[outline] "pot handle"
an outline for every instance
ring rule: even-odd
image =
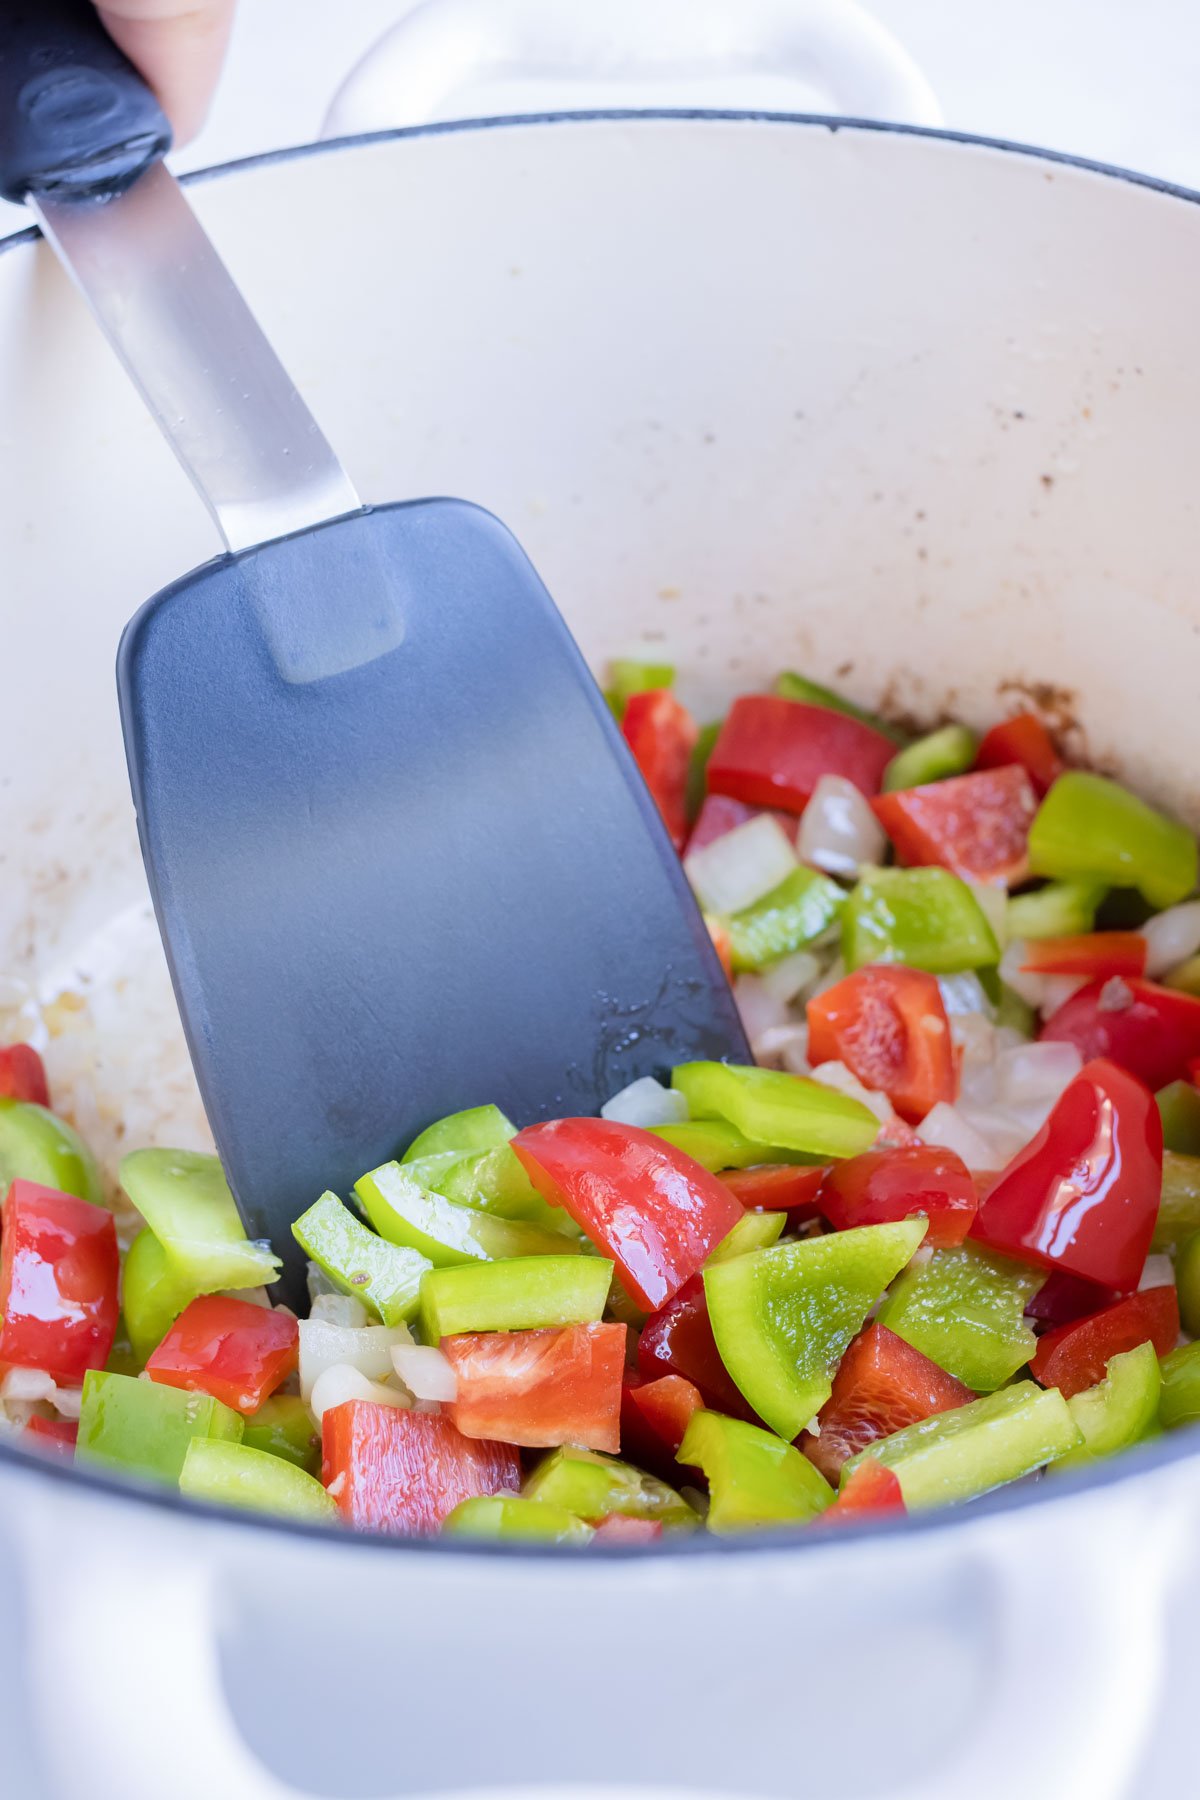
[[[647,84],[689,77],[726,78],[767,75],[796,79],[827,96],[829,112],[929,126],[942,123],[940,107],[923,73],[890,33],[852,0],[604,0],[602,5],[561,4],[561,0],[426,0],[384,34],[351,71],[334,97],[321,132],[324,137],[358,134],[458,116],[457,97],[465,90],[516,77],[546,78],[562,85],[595,81]]]

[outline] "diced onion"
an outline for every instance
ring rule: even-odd
[[[685,873],[703,909],[720,915],[735,913],[754,904],[778,886],[798,865],[792,843],[774,816],[765,812],[730,831],[684,859]]]
[[[868,802],[856,786],[845,777],[827,774],[819,778],[801,818],[796,847],[800,861],[835,876],[856,878],[862,866],[881,862],[886,848],[886,837]]]
[[[773,996],[758,976],[746,974],[737,977],[733,985],[733,994],[745,1033],[752,1044],[769,1030],[794,1022],[785,1003]]]
[[[1163,1286],[1172,1286],[1175,1282],[1175,1272],[1171,1257],[1162,1253],[1148,1254],[1138,1286],[1140,1291]]]
[[[333,1291],[320,1293],[312,1299],[309,1318],[347,1329],[360,1329],[369,1326],[370,1316],[367,1309],[358,1298]]]
[[[839,955],[832,963],[812,989],[809,998],[814,998],[829,990],[846,978],[846,968],[843,960]]]
[[[1200,950],[1200,900],[1190,900],[1152,916],[1140,930],[1147,943],[1146,976],[1154,980],[1189,959]]]
[[[986,1170],[1000,1170],[1024,1149],[1044,1121],[1044,1116],[1049,1110],[1049,1102],[1043,1107],[1008,1109],[997,1107],[977,1108],[960,1102],[956,1108],[960,1119],[982,1139],[987,1148],[985,1160],[969,1166]]]
[[[821,1084],[857,1100],[871,1111],[886,1126],[894,1116],[892,1107],[886,1095],[866,1088],[841,1061],[830,1060],[811,1070],[811,1078]]]
[[[1029,946],[1025,940],[1014,939],[1005,948],[999,966],[1001,980],[1030,1006],[1047,1015],[1053,1012],[1085,984],[1085,978],[1069,975],[1040,974],[1024,969],[1023,965],[1028,959]]]
[[[631,1083],[616,1094],[601,1107],[600,1112],[604,1119],[646,1129],[655,1126],[685,1122],[689,1116],[688,1104],[682,1093],[665,1087],[651,1076],[645,1076]]]
[[[980,1015],[989,1021],[995,1017],[995,1010],[978,976],[970,970],[938,978],[938,984],[944,1008],[950,1018]]]
[[[775,999],[786,1004],[794,1003],[821,979],[822,965],[818,958],[808,951],[800,950],[785,956],[761,971],[759,978],[764,989]]]
[[[395,1386],[385,1386],[364,1376],[359,1369],[349,1364],[335,1363],[324,1369],[313,1385],[307,1403],[319,1422],[326,1411],[350,1400],[362,1400],[406,1410],[410,1404],[408,1395]]]
[[[970,1170],[986,1170],[998,1167],[996,1153],[991,1144],[964,1116],[957,1108],[944,1102],[937,1102],[918,1127],[920,1137],[925,1143],[940,1146],[957,1154]]]
[[[62,1417],[78,1420],[81,1409],[81,1389],[59,1385],[51,1374],[44,1370],[15,1366],[9,1368],[0,1382],[0,1401],[30,1403],[45,1402],[55,1407]]]
[[[1081,1069],[1083,1060],[1079,1049],[1071,1043],[1047,1041],[1023,1044],[1018,1048],[1004,1050],[996,1057],[994,1067],[997,1100],[1004,1106],[1019,1106],[1028,1102],[1055,1102]]]
[[[433,1346],[396,1346],[391,1355],[396,1373],[415,1399],[425,1401],[452,1402],[457,1393],[457,1377],[454,1367],[440,1349]]]
[[[811,1073],[807,1059],[808,1041],[808,1027],[800,1024],[786,1024],[769,1028],[751,1043],[756,1063],[764,1066],[781,1067],[794,1074],[805,1075]]]
[[[342,1327],[317,1318],[299,1321],[299,1374],[301,1395],[308,1402],[315,1383],[324,1370],[337,1364],[348,1364],[369,1380],[375,1381],[392,1374],[391,1350],[397,1345],[412,1344],[412,1335],[405,1326],[370,1326],[358,1329]]]

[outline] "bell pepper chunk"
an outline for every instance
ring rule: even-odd
[[[585,1522],[563,1508],[516,1495],[501,1494],[473,1497],[459,1503],[442,1524],[442,1535],[485,1541],[585,1544],[593,1537],[593,1531]]]
[[[900,862],[909,866],[939,866],[970,882],[1012,885],[1023,879],[1028,867],[1028,832],[1038,806],[1035,792],[1025,770],[1013,766],[996,770],[978,771],[879,796],[872,803],[875,814],[894,846]]]
[[[1160,1360],[1161,1384],[1158,1421],[1164,1430],[1171,1430],[1200,1419],[1200,1342],[1193,1342],[1176,1348]]]
[[[1019,764],[1026,771],[1038,797],[1042,798],[1062,773],[1066,766],[1044,724],[1036,714],[1025,712],[1011,717],[991,728],[981,739],[975,765],[982,770]]]
[[[147,1361],[146,1372],[153,1381],[177,1388],[207,1393],[242,1414],[255,1411],[298,1367],[299,1331],[295,1316],[228,1295],[208,1295],[192,1300]]]
[[[842,1480],[844,1487],[869,1459],[893,1471],[899,1480],[905,1505],[911,1511],[967,1500],[1022,1477],[1068,1453],[1082,1440],[1065,1398],[1054,1389],[1043,1390],[1031,1381],[1020,1381],[951,1411],[935,1414],[869,1446],[844,1465]]]
[[[417,1251],[434,1267],[547,1254],[568,1255],[578,1251],[578,1241],[524,1221],[507,1219],[480,1212],[423,1188],[402,1164],[393,1161],[363,1176],[354,1184],[356,1193],[372,1226],[387,1242]]]
[[[956,1247],[935,1251],[928,1261],[907,1271],[894,1286],[878,1312],[878,1321],[975,1392],[993,1391],[1011,1378],[1033,1355],[1037,1341],[1023,1314],[1025,1306],[1044,1280],[1043,1272],[992,1254],[969,1240]]]
[[[242,1443],[195,1437],[188,1445],[179,1478],[180,1492],[191,1498],[215,1504],[314,1523],[334,1523],[338,1518],[338,1508],[319,1480],[292,1463]]]
[[[1061,1270],[1055,1270],[1026,1304],[1026,1316],[1045,1325],[1048,1329],[1077,1322],[1111,1304],[1118,1297],[1109,1290]],[[979,1177],[984,1192],[993,1178],[989,1175]]]
[[[864,1328],[850,1344],[834,1377],[831,1394],[818,1415],[819,1432],[806,1435],[800,1442],[805,1454],[828,1480],[835,1483],[845,1462],[866,1446],[924,1418],[965,1404],[976,1397],[972,1390],[889,1329],[875,1321]]]
[[[1163,1384],[1159,1361],[1151,1342],[1146,1342],[1112,1356],[1100,1381],[1067,1398],[1070,1410],[1083,1442],[1056,1461],[1055,1470],[1083,1466],[1134,1445],[1153,1432],[1157,1424]]]
[[[638,691],[627,698],[622,721],[622,732],[677,850],[682,851],[687,838],[688,816],[687,797],[690,766],[699,731],[689,712],[667,688]]]
[[[1200,1091],[1190,1078],[1186,1080],[1175,1080],[1159,1090],[1155,1097],[1163,1125],[1164,1150],[1191,1156],[1200,1155]]]
[[[459,1430],[468,1438],[498,1440],[536,1449],[570,1443],[615,1453],[620,1447],[620,1414],[627,1331],[624,1324],[596,1322],[546,1330],[470,1333],[443,1338],[440,1349],[454,1367],[458,1391],[448,1410]]]
[[[1195,1231],[1200,1230],[1200,1158],[1164,1151],[1161,1192],[1151,1245],[1152,1251],[1172,1251]]]
[[[119,1257],[114,1221],[106,1210],[81,1199],[26,1180],[14,1180],[0,1208],[0,1363],[43,1369],[64,1383],[80,1383],[89,1370],[104,1368],[115,1338],[119,1313]]]
[[[692,1528],[699,1523],[696,1513],[670,1485],[624,1462],[586,1449],[562,1448],[548,1456],[525,1482],[522,1493],[528,1499],[559,1506],[591,1523],[612,1515],[659,1521],[666,1528]]]
[[[977,739],[972,732],[962,725],[950,724],[927,734],[899,751],[885,769],[882,781],[883,794],[914,789],[966,773],[975,761]]]
[[[14,1181],[21,1180],[67,1194],[97,1206],[103,1205],[103,1186],[96,1160],[77,1132],[40,1103],[0,1097],[0,1195],[4,1194]]]
[[[764,1144],[748,1138],[726,1119],[692,1119],[676,1125],[650,1127],[652,1134],[673,1146],[712,1173],[746,1169],[769,1162],[790,1165],[802,1164],[806,1161],[804,1152],[789,1151],[782,1146]]]
[[[636,1303],[649,1312],[661,1306],[690,1278],[743,1214],[723,1184],[696,1162],[653,1133],[609,1120],[577,1117],[527,1127],[514,1141],[514,1148],[533,1183],[545,1197],[563,1208],[616,1267],[621,1281]]]
[[[462,1156],[484,1152],[506,1145],[516,1134],[516,1127],[497,1106],[488,1104],[447,1115],[431,1124],[414,1139],[400,1160],[404,1164],[442,1154]]]
[[[184,1391],[134,1377],[93,1370],[84,1378],[77,1448],[77,1459],[172,1486],[178,1483],[189,1444],[195,1437],[240,1442],[243,1431],[242,1416],[206,1393]]]
[[[1113,930],[1036,940],[1026,946],[1026,955],[1022,967],[1023,972],[1080,976],[1086,979],[1137,978],[1144,974],[1147,950],[1147,940],[1138,932]]]
[[[748,1405],[781,1437],[792,1440],[829,1398],[834,1374],[850,1342],[885,1288],[909,1261],[925,1234],[925,1220],[907,1220],[892,1224],[871,1226],[780,1245],[708,1267],[703,1276],[713,1334],[722,1360]]]
[[[463,1333],[535,1330],[596,1322],[601,1320],[612,1283],[613,1263],[591,1256],[517,1258],[496,1263],[472,1263],[430,1271],[422,1279],[420,1300],[421,1332],[427,1344],[437,1344],[441,1338]]]
[[[833,1503],[822,1516],[822,1522],[862,1521],[872,1515],[891,1514],[905,1515],[906,1509],[899,1480],[893,1471],[869,1460],[857,1467]]]
[[[862,968],[808,1001],[809,1060],[815,1068],[826,1061],[842,1061],[865,1087],[885,1093],[901,1117],[915,1124],[940,1101],[953,1102],[958,1090],[956,1054],[942,995],[935,975],[917,969],[887,966]]]
[[[1086,1318],[1062,1326],[1043,1335],[1030,1365],[1031,1374],[1043,1385],[1057,1387],[1068,1399],[1103,1381],[1106,1368],[1112,1358],[1150,1342],[1158,1356],[1165,1356],[1174,1348],[1179,1335],[1180,1316],[1175,1287],[1148,1288],[1119,1301]]]
[[[780,697],[845,714],[887,738],[894,746],[902,746],[909,740],[905,731],[871,710],[861,707],[836,691],[792,670],[779,674],[773,690]]]
[[[119,1175],[122,1186],[161,1244],[172,1272],[200,1293],[270,1284],[277,1278],[281,1264],[267,1245],[248,1240],[219,1162],[215,1156],[169,1149],[145,1149],[130,1153],[121,1162]]]
[[[724,928],[729,938],[732,967],[735,972],[755,971],[811,944],[839,920],[845,897],[844,891],[833,879],[811,868],[798,867],[757,903],[725,917]]]
[[[799,1223],[819,1216],[818,1196],[830,1164],[800,1166],[785,1164],[768,1164],[732,1170],[722,1175],[723,1183],[746,1210],[784,1211],[792,1215],[790,1223]]]
[[[464,1207],[505,1220],[528,1223],[547,1231],[567,1236],[578,1236],[577,1227],[561,1210],[548,1204],[532,1185],[508,1142],[488,1150],[468,1153],[444,1152],[400,1164],[404,1174],[424,1189]]]
[[[246,1415],[242,1440],[247,1447],[281,1458],[312,1475],[319,1474],[321,1459],[320,1425],[300,1395],[275,1394],[263,1402],[257,1409]]]
[[[322,1480],[347,1524],[404,1536],[434,1533],[460,1502],[475,1496],[518,1492],[521,1462],[514,1446],[468,1439],[446,1416],[396,1408],[368,1400],[349,1400],[327,1410],[322,1419]]]
[[[134,1239],[126,1255],[122,1275],[122,1307],[134,1356],[141,1368],[183,1310],[199,1294],[194,1283],[177,1275],[164,1249],[149,1227],[144,1227]]]
[[[709,1530],[719,1535],[763,1526],[808,1522],[833,1503],[833,1489],[795,1448],[772,1433],[738,1419],[702,1410],[692,1416],[678,1454],[679,1462],[700,1467],[708,1481],[710,1500],[707,1522]]]
[[[843,712],[775,696],[748,695],[734,701],[709,759],[707,775],[709,791],[765,807],[779,807],[791,813],[802,813],[821,775],[835,774],[849,780],[867,797],[877,794],[883,772],[895,752],[893,743],[878,730]]]
[[[1107,1060],[1089,1061],[1059,1098],[1043,1127],[999,1174],[982,1199],[971,1236],[998,1251],[1048,1269],[1062,1269],[1122,1294],[1137,1287],[1155,1227],[1161,1189],[1163,1160],[1161,1119],[1151,1094],[1137,1080]]]
[[[958,1155],[940,1147],[917,1144],[867,1152],[832,1166],[821,1189],[820,1210],[835,1229],[884,1223],[919,1215],[929,1221],[925,1243],[934,1249],[962,1243],[976,1215],[977,1199],[974,1179]]]
[[[1083,881],[1049,882],[1036,890],[1011,897],[1006,904],[1006,932],[1008,939],[1033,942],[1045,939],[1078,937],[1093,934],[1097,910],[1107,891],[1102,884]]]
[[[685,1284],[666,1306],[648,1318],[638,1340],[638,1369],[648,1382],[665,1375],[678,1375],[695,1386],[708,1408],[752,1421],[756,1418],[723,1364],[713,1334],[703,1279],[699,1275]]]
[[[728,1235],[710,1254],[706,1266],[759,1249],[767,1248],[779,1240],[788,1222],[787,1213],[758,1211],[744,1213]]]
[[[658,1542],[663,1536],[663,1525],[656,1520],[638,1519],[613,1513],[598,1521],[592,1536],[593,1544],[625,1546]]]
[[[686,844],[685,858],[727,835],[738,827],[766,813],[773,817],[794,846],[797,826],[796,815],[771,808],[756,807],[722,794],[707,794],[697,809],[695,820]]]
[[[1069,998],[1053,1013],[1040,1032],[1041,1040],[1074,1043],[1086,1061],[1104,1057],[1155,1090],[1187,1076],[1188,1063],[1200,1053],[1200,999],[1140,979],[1120,978],[1092,981]]]
[[[899,964],[941,975],[991,967],[1000,960],[1000,946],[976,896],[965,882],[943,868],[875,869],[864,875],[849,895],[843,911],[842,948],[846,966],[852,972],[872,963]]]
[[[703,1061],[681,1065],[672,1070],[671,1087],[683,1093],[695,1118],[714,1115],[727,1120],[749,1139],[816,1157],[837,1157],[856,1154],[872,1142],[878,1130],[878,1118],[858,1101],[806,1078],[774,1070]]]
[[[76,1421],[60,1418],[49,1418],[34,1414],[28,1421],[22,1434],[24,1442],[50,1454],[70,1459],[74,1456],[78,1433],[78,1425]]]
[[[703,1408],[704,1403],[698,1387],[683,1377],[671,1374],[644,1381],[627,1371],[622,1400],[622,1440],[627,1439],[629,1422],[635,1425],[635,1435],[644,1443],[650,1441],[652,1454],[656,1459],[665,1454],[674,1459],[693,1414]]]
[[[417,1313],[423,1275],[433,1267],[431,1261],[414,1249],[390,1244],[356,1219],[336,1195],[328,1191],[291,1226],[294,1238],[340,1292],[358,1298],[374,1318],[388,1326],[410,1321]]]
[[[33,1047],[24,1042],[0,1048],[0,1097],[38,1105],[48,1110],[50,1102],[47,1078],[42,1058]]]
[[[1197,842],[1185,827],[1150,807],[1119,784],[1098,775],[1072,770],[1061,775],[1044,798],[1029,833],[1030,872],[1060,879],[1082,879],[1119,887],[1136,887],[1151,906],[1161,910],[1189,897],[1197,883]]]

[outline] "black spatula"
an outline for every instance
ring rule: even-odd
[[[285,1253],[290,1293],[303,1273],[288,1226],[325,1186],[343,1191],[436,1116],[491,1099],[516,1120],[593,1111],[624,1083],[690,1057],[749,1057],[730,993],[657,813],[573,641],[520,546],[494,517],[462,501],[439,499],[365,509],[161,161],[170,131],[150,92],[98,28],[91,7],[65,0],[0,5],[0,185],[7,197],[28,200],[217,521],[230,551],[149,600],[127,629],[118,655],[121,711],[145,864],[195,1069],[215,1139],[249,1232]]]

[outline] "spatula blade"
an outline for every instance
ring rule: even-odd
[[[670,842],[578,650],[524,553],[494,517],[465,503],[435,499],[364,512],[205,566],[150,600],[126,630],[119,656],[119,686],[130,773],[146,867],[198,1080],[222,1160],[251,1234],[270,1237],[287,1262],[287,1291],[300,1292],[304,1268],[288,1226],[328,1186],[346,1195],[358,1175],[388,1158],[436,1116],[491,1100],[518,1122],[593,1111],[626,1082],[692,1057],[749,1057],[732,998]]]

